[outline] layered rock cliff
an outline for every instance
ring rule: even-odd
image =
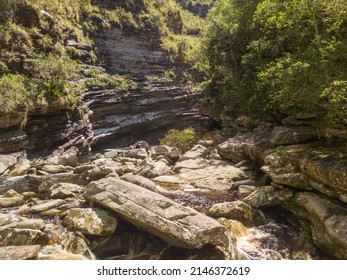
[[[166,54],[160,47],[161,42],[159,34],[153,30],[129,32],[115,28],[96,33],[93,38],[107,73],[128,75],[137,84],[134,88],[125,93],[112,88],[102,89],[98,88],[90,89],[85,96],[85,101],[93,112],[90,118],[95,136],[94,143],[103,143],[113,141],[114,145],[126,145],[141,138],[152,142],[170,128],[179,128],[191,126],[198,127],[209,121],[208,117],[203,117],[195,107],[200,96],[200,92],[190,89],[186,81],[177,78],[168,77],[168,73],[174,66],[169,60]]]
[[[128,90],[121,89],[116,86],[106,86],[96,84],[89,86],[83,98],[83,102],[73,106],[65,105],[57,106],[52,103],[27,109],[19,107],[17,111],[0,113],[0,152],[13,152],[24,148],[29,152],[49,153],[56,149],[64,150],[72,146],[80,147],[82,152],[88,150],[91,145],[127,145],[141,138],[155,143],[169,128],[200,127],[205,121],[209,123],[209,118],[203,117],[195,107],[201,93],[194,89],[185,79],[171,74],[173,68],[180,73],[186,66],[182,64],[173,64],[161,47],[161,36],[158,28],[153,27],[153,23],[148,23],[145,27],[137,28],[133,26],[123,27],[113,23],[105,28],[102,24],[110,20],[92,14],[85,17],[96,27],[93,31],[85,28],[84,32],[92,39],[94,46],[79,41],[76,35],[59,34],[59,19],[43,10],[39,11],[24,1],[26,7],[30,7],[35,19],[35,24],[43,33],[48,31],[46,25],[50,25],[50,32],[59,46],[80,62],[79,68],[96,68],[102,71],[105,77],[125,77],[137,85]],[[117,7],[127,7],[126,3],[116,3],[108,1],[95,1],[96,10],[104,9],[105,13],[114,11]],[[30,59],[23,57],[22,65],[30,64]],[[31,71],[26,68],[12,69],[18,72]],[[142,2],[131,9],[144,9]],[[30,21],[31,16],[25,18],[26,25],[31,26]],[[93,56],[96,52],[98,68],[95,66]],[[83,84],[88,77],[82,78],[79,82]]]

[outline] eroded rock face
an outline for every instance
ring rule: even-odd
[[[347,163],[347,154],[346,145],[343,139],[311,141],[316,139],[315,131],[303,124],[301,119],[294,118],[300,122],[300,126],[286,127],[275,127],[271,133],[265,133],[255,129],[253,134],[248,133],[240,134],[219,146],[219,152],[221,156],[234,160],[240,159],[237,155],[244,155],[262,164],[261,170],[267,174],[271,180],[271,185],[262,186],[241,200],[254,207],[267,207],[276,206],[292,211],[299,219],[309,222],[314,242],[320,249],[332,256],[339,258],[346,258],[346,237],[345,229],[347,193],[346,195],[347,177],[346,169]]]
[[[293,208],[292,211],[297,214],[310,221],[311,223],[312,234],[315,243],[326,252],[341,259],[347,259],[347,209],[327,199],[323,196],[312,193],[304,193],[306,192],[295,195],[294,202],[299,208]]]
[[[46,108],[36,109],[29,111],[24,110],[13,113],[14,117],[10,120],[8,115],[0,113],[0,152],[15,152],[21,149],[25,149],[29,152],[34,152],[47,153],[54,148],[58,148],[61,152],[75,146],[79,147],[81,151],[88,151],[89,146],[93,135],[89,123],[89,117],[87,113],[81,118],[78,108],[72,109],[55,106],[49,106]],[[82,112],[82,107],[80,111]]]
[[[304,126],[299,126],[289,127],[283,126],[279,126],[274,128],[271,134],[271,138],[270,140],[271,144],[276,145],[274,146],[280,145],[284,145],[301,143],[317,139],[317,134],[315,129],[310,127]]]
[[[226,229],[216,221],[190,208],[182,206],[163,196],[138,186],[116,178],[106,178],[89,184],[86,198],[90,201],[95,202],[115,212],[122,217],[137,226],[146,230],[172,244],[176,246],[191,248],[200,248],[206,244],[210,244],[227,248],[229,247],[229,240],[226,234]]]
[[[110,140],[119,145],[127,145],[138,140],[139,138],[153,140],[153,136],[158,132],[157,137],[161,137],[168,127],[182,128],[190,126],[199,127],[202,122],[208,122],[208,118],[201,116],[199,111],[193,108],[200,96],[200,92],[190,92],[185,82],[175,78],[169,80],[164,73],[173,67],[165,53],[160,47],[161,43],[160,36],[156,30],[137,31],[131,32],[114,28],[95,33],[93,38],[96,46],[100,51],[100,60],[104,61],[107,72],[114,74],[129,74],[138,85],[127,93],[114,89],[106,89],[100,88],[90,89],[85,97],[85,101],[93,113],[90,117],[95,135],[94,144],[101,146],[108,144]]]

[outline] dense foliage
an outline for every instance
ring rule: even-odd
[[[79,67],[80,62],[96,63],[96,55],[89,34],[103,29],[116,28],[131,30],[151,30],[160,34],[162,41],[162,48],[166,51],[173,62],[177,61],[194,64],[200,41],[199,38],[205,21],[185,8],[206,7],[211,4],[213,0],[197,0],[191,1],[159,0],[123,1],[58,0],[49,1],[39,0],[0,0],[0,111],[7,112],[13,110],[18,106],[31,106],[50,103],[57,103],[63,106],[73,106],[77,104],[84,92],[84,86],[75,84],[80,72],[88,77],[85,86],[114,86],[121,91],[126,91],[134,87],[135,83],[127,76],[113,76],[100,73],[89,73],[85,75],[84,70]],[[73,46],[74,42],[84,47],[78,48]]]
[[[205,70],[208,80],[206,89],[207,95],[205,102],[209,108],[213,108],[220,113],[222,107],[224,115],[235,115],[244,113],[258,117],[273,117],[277,118],[303,112],[313,115],[318,115],[323,123],[337,127],[347,125],[347,0],[252,0],[248,1],[234,0],[219,0],[209,12],[199,64],[201,69]]]
[[[160,139],[160,144],[164,145],[173,146],[178,148],[183,152],[187,151],[191,148],[197,143],[198,137],[196,131],[192,128],[185,128],[187,129],[179,130],[175,129],[171,129],[165,134],[164,138]]]

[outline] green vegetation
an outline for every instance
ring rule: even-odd
[[[160,144],[164,145],[173,146],[178,148],[184,152],[188,150],[194,146],[197,142],[198,139],[197,134],[193,128],[188,128],[181,130],[173,129],[169,130],[165,135],[164,138],[160,139]]]
[[[90,0],[55,0],[51,1],[37,0],[0,0],[0,47],[1,111],[15,110],[17,106],[29,106],[44,105],[49,102],[66,106],[73,106],[79,102],[80,97],[84,91],[84,86],[116,87],[120,91],[126,92],[137,86],[128,76],[108,75],[101,73],[94,73],[83,83],[77,84],[77,78],[81,72],[78,66],[80,61],[92,63],[96,62],[96,55],[92,47],[93,43],[89,36],[89,32],[107,28],[123,28],[139,30],[153,30],[161,35],[162,47],[168,54],[173,62],[178,60],[192,65],[196,62],[204,19],[191,13],[186,9],[206,5],[212,5],[210,0],[181,1],[167,0],[120,1],[116,3],[111,3],[109,7],[93,5]],[[85,47],[77,49],[74,44],[68,45],[71,41]],[[26,10],[26,16],[22,17],[22,10]],[[14,85],[9,87],[10,80]]]
[[[11,112],[19,106],[21,106],[25,104],[27,96],[26,77],[22,75],[7,74],[0,78],[0,112]]]
[[[76,70],[76,63],[67,56],[48,55],[47,57],[43,57],[39,56],[31,61],[32,65],[32,74],[28,76],[20,74],[4,74],[0,79],[0,111],[5,112],[10,112],[21,106],[29,107],[36,106],[46,106],[46,104],[68,106],[79,104],[81,94],[85,91],[82,85],[73,80],[78,78]]]
[[[109,75],[96,68],[92,68],[85,71],[83,72],[84,76],[88,78],[85,82],[86,87],[93,87],[110,88],[123,92],[128,92],[129,90],[134,89],[137,87],[137,83],[131,79],[132,78],[128,75]]]
[[[347,125],[346,91],[347,79],[347,0],[253,0],[249,1],[229,0],[219,0],[214,6],[209,13],[201,51],[200,69],[204,69],[207,79],[205,105],[218,111],[223,108],[223,115],[237,115],[241,113],[264,118],[271,117],[277,119],[301,112],[313,113],[319,116],[322,121],[330,124],[343,126]]]

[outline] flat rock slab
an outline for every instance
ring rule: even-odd
[[[246,174],[242,170],[231,165],[224,161],[216,160],[211,161],[204,159],[198,159],[194,160],[188,160],[180,162],[175,166],[176,170],[178,166],[182,168],[179,169],[179,177],[184,180],[193,185],[194,187],[199,188],[221,191],[226,191],[230,189],[232,184],[237,181],[248,178]]]
[[[87,200],[97,203],[113,211],[136,226],[146,230],[175,246],[190,248],[200,248],[207,244],[211,244],[217,246],[229,247],[229,239],[227,235],[227,230],[215,220],[200,213],[188,207],[183,206],[161,195],[134,184],[115,178],[111,177],[92,182],[88,186],[86,196]]]
[[[27,246],[12,246],[0,247],[0,260],[26,260],[35,259],[40,251],[41,247],[40,245],[29,245]]]

